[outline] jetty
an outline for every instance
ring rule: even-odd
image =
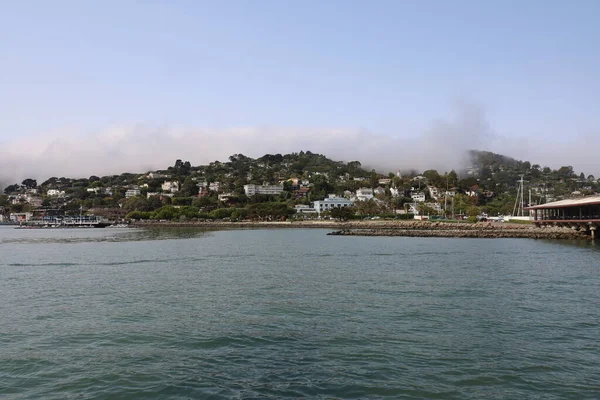
[[[326,229],[332,230],[328,235],[339,236],[396,236],[419,237],[493,238],[521,238],[544,239],[590,239],[584,230],[574,230],[569,227],[551,226],[536,227],[532,224],[515,224],[503,222],[480,222],[476,223],[458,222],[441,222],[410,220],[406,221],[394,220],[375,220],[371,221],[300,221],[246,222],[198,221],[176,222],[140,221],[133,223],[132,226],[140,228],[165,227],[181,227],[215,229],[279,229],[299,228]]]
[[[74,217],[66,216],[58,217],[54,216],[52,217],[46,217],[39,219],[33,219],[28,221],[24,221],[19,224],[19,228],[104,228],[112,224],[109,221],[101,217],[95,216],[80,216]]]

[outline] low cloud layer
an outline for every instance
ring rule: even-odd
[[[208,130],[197,128],[156,127],[143,125],[114,127],[92,134],[64,133],[14,141],[0,146],[0,186],[20,181],[26,177],[33,177],[42,181],[51,176],[85,177],[126,172],[145,172],[149,170],[166,168],[177,159],[189,160],[194,166],[217,160],[225,160],[232,154],[241,153],[255,158],[267,154],[297,152],[301,150],[323,153],[334,159],[347,161],[359,159],[364,165],[382,172],[411,169],[422,170],[432,168],[444,171],[465,166],[465,151],[472,148],[492,151],[552,167],[563,165],[573,165],[577,171],[596,174],[600,171],[595,160],[596,138],[588,138],[585,147],[577,142],[554,145],[543,139],[521,141],[505,140],[491,129],[480,106],[460,103],[456,105],[454,119],[434,121],[420,133],[400,132],[390,135],[375,133],[359,129],[299,129],[279,127],[260,127]]]

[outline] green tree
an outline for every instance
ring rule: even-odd
[[[425,170],[422,175],[426,178],[429,184],[435,186],[441,186],[442,179],[440,175],[437,170]]]
[[[37,187],[37,182],[36,180],[31,178],[28,178],[22,181],[22,186],[23,186],[28,189],[33,189]]]
[[[452,187],[456,186],[458,182],[458,177],[457,173],[453,170],[451,170],[447,177],[449,186]]]
[[[477,206],[471,206],[467,208],[467,210],[466,214],[470,217],[476,217],[481,214],[481,208]]]
[[[330,213],[331,217],[336,219],[338,220],[345,221],[350,219],[354,217],[356,210],[352,207],[336,207],[332,209],[331,208]]]
[[[237,221],[244,219],[247,217],[248,213],[245,209],[239,208],[235,208],[232,213],[231,215],[231,219]]]
[[[210,212],[210,216],[214,218],[219,219],[230,218],[235,210],[234,208],[220,208],[214,210]]]
[[[21,187],[17,184],[12,184],[14,185],[10,185],[5,188],[4,191],[5,194],[10,194],[19,190],[20,188]]]
[[[199,187],[197,186],[197,182],[193,180],[192,179],[191,177],[187,177],[182,185],[180,190],[177,194],[182,197],[190,197],[198,195],[199,191]]]

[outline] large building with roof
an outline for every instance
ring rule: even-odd
[[[532,214],[534,222],[537,226],[553,225],[560,226],[567,226],[576,229],[584,229],[590,232],[593,238],[595,235],[595,231],[600,225],[600,195],[595,195],[579,198],[556,201],[540,205],[532,206],[527,208]]]

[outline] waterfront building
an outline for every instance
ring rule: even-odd
[[[319,215],[324,212],[330,210],[334,208],[344,207],[348,207],[353,206],[354,202],[350,200],[340,197],[335,196],[334,194],[330,194],[329,197],[321,201],[317,201],[313,202],[313,207]]]
[[[34,213],[29,212],[26,212],[22,213],[11,213],[9,216],[10,221],[13,222],[17,223],[29,221],[32,217]]]
[[[524,210],[529,210],[533,217],[534,224],[537,226],[564,226],[579,230],[587,230],[595,239],[595,234],[598,227],[600,227],[600,195],[595,195],[574,199],[567,199],[529,207]]]
[[[295,209],[297,214],[313,214],[317,213],[317,210],[315,208],[308,205],[303,205],[299,204],[301,205],[295,205]]]

